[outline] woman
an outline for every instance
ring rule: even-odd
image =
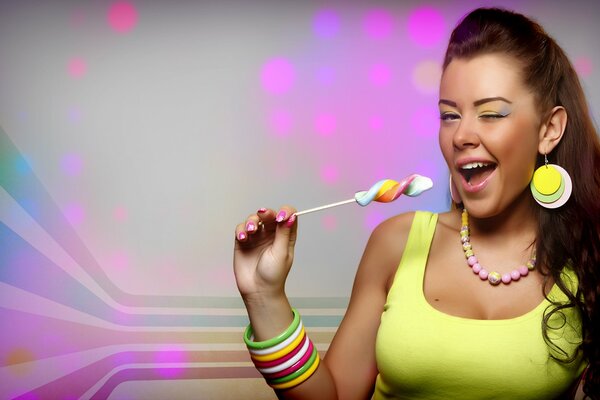
[[[536,23],[519,14],[499,9],[477,9],[465,17],[453,31],[444,61],[440,92],[440,147],[449,168],[454,208],[439,215],[422,212],[403,214],[387,220],[373,231],[358,268],[348,309],[323,361],[319,360],[297,313],[292,311],[283,287],[292,264],[297,228],[294,208],[286,206],[277,211],[262,208],[237,227],[233,270],[251,322],[244,336],[253,360],[280,398],[292,399],[443,398],[497,398],[530,399],[582,396],[599,397],[599,332],[594,322],[600,319],[597,300],[600,271],[600,146],[577,75],[560,47]]]

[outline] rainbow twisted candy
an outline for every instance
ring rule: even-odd
[[[433,187],[433,183],[431,179],[417,174],[413,174],[405,178],[399,182],[389,179],[380,180],[376,183],[367,191],[360,191],[355,194],[355,201],[362,206],[366,206],[373,201],[386,203],[394,201],[403,194],[407,196],[414,197]]]

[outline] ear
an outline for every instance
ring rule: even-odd
[[[556,106],[551,110],[546,122],[540,128],[538,150],[540,154],[549,154],[558,144],[562,138],[566,127],[568,117],[565,108],[561,106]]]

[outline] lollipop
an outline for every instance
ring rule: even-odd
[[[432,188],[433,184],[431,179],[417,174],[413,174],[405,178],[399,182],[388,179],[381,180],[374,184],[369,190],[356,192],[354,198],[318,207],[296,212],[295,215],[300,215],[350,203],[355,202],[362,206],[366,206],[373,201],[386,203],[394,201],[403,194],[411,197],[415,197]]]

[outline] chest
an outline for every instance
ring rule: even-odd
[[[527,313],[539,305],[544,299],[544,281],[544,277],[535,270],[516,281],[506,284],[501,283],[495,286],[491,285],[488,280],[482,280],[472,269],[468,264],[462,248],[459,237],[453,232],[449,234],[443,232],[434,236],[425,268],[422,285],[424,295],[430,305],[441,312],[451,315],[473,319],[486,320],[514,318]],[[503,249],[493,253],[486,254],[486,258],[491,267],[484,266],[491,271],[507,272],[520,266],[520,260],[527,256],[517,249],[509,250]]]
[[[391,305],[383,314],[376,345],[377,366],[380,372],[380,390],[392,393],[401,393],[408,398],[456,398],[466,399],[499,398],[539,399],[552,397],[567,390],[579,372],[578,363],[566,368],[549,357],[548,348],[541,335],[540,319],[532,318],[506,323],[499,321],[471,321],[440,315],[431,318],[426,309],[421,312]]]

